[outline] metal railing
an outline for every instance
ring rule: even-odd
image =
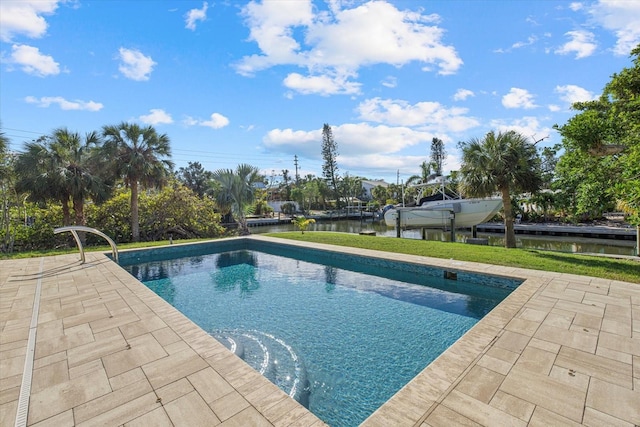
[[[85,263],[85,258],[84,249],[82,245],[81,241],[78,235],[77,231],[92,233],[100,236],[107,240],[111,247],[112,251],[113,257],[116,263],[118,262],[118,254],[117,247],[114,241],[108,236],[100,231],[96,229],[84,226],[79,226],[75,225],[73,226],[67,226],[61,227],[54,229],[54,234],[56,234],[68,231],[72,233],[74,237],[80,252],[81,262],[82,264]]]

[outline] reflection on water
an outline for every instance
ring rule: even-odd
[[[596,253],[620,255],[635,255],[635,242],[631,240],[598,239],[579,237],[528,235],[516,234],[517,246],[522,248],[577,253]],[[387,227],[384,223],[368,221],[350,220],[341,220],[330,222],[319,221],[310,225],[308,230],[358,233],[364,230],[375,230],[378,236],[396,238],[396,231],[394,227]],[[251,232],[255,234],[288,231],[296,231],[293,224],[282,224],[284,225],[252,227]],[[478,233],[478,237],[488,239],[490,246],[504,246],[504,238],[502,234],[488,233]],[[439,230],[427,230],[427,240],[450,241],[450,232],[443,232]],[[406,230],[402,232],[402,238],[421,239],[421,231],[415,230]],[[458,230],[456,234],[456,241],[462,242],[471,237],[471,232]]]
[[[242,297],[247,297],[253,292],[257,290],[260,286],[259,282],[255,276],[255,268],[258,267],[258,261],[253,252],[244,250],[239,251],[225,252],[217,255],[215,263],[217,268],[213,272],[209,273],[214,284],[217,290],[227,292],[236,290],[238,288]],[[228,268],[228,272],[224,274],[221,273],[223,268]],[[228,273],[232,271],[236,274]]]

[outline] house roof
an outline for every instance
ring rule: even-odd
[[[383,180],[362,180],[363,185],[364,184],[368,184],[375,187],[376,186],[378,186],[389,187],[387,186],[391,185]]]

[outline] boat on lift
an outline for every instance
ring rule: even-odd
[[[387,226],[398,226],[398,215],[400,218],[400,228],[450,228],[453,223],[455,228],[466,228],[486,222],[498,213],[503,205],[501,198],[477,198],[465,199],[445,186],[445,177],[437,177],[436,182],[416,185],[420,189],[418,201],[414,206],[403,207],[399,206],[387,206],[384,211],[384,219]],[[424,192],[429,190],[434,193],[425,197],[421,197]]]

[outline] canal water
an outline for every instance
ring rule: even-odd
[[[516,234],[517,246],[521,248],[577,253],[593,253],[617,255],[636,255],[635,241],[629,240],[600,239],[577,237],[530,235]],[[309,225],[308,231],[328,231],[356,233],[367,230],[374,230],[378,236],[396,238],[397,234],[394,227],[388,227],[382,222],[367,220],[338,220],[336,221],[320,221]],[[297,231],[293,224],[282,224],[280,225],[250,227],[251,233],[256,234],[289,231]],[[482,233],[478,232],[476,237],[488,239],[488,244],[492,246],[504,246],[504,237],[502,233]],[[450,241],[451,233],[438,230],[426,230],[426,240],[445,241]],[[402,238],[421,239],[421,231],[416,229],[402,231]],[[458,230],[455,238],[457,242],[465,242],[467,238],[472,237],[470,231]]]

